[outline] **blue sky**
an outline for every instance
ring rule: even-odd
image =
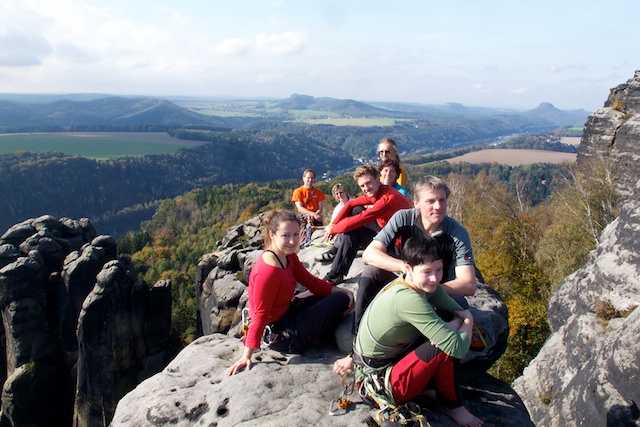
[[[367,101],[384,101],[438,104],[457,102],[465,105],[531,109],[545,101],[563,110],[582,108],[591,111],[602,106],[611,88],[629,79],[640,66],[640,35],[637,30],[640,2],[627,0],[613,2],[560,0],[531,2],[501,0],[436,2],[425,0],[368,1],[220,0],[0,0],[0,93],[104,93],[122,95],[241,97],[246,98],[263,97],[288,98],[292,93]]]

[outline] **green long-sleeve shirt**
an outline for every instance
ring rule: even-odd
[[[400,355],[405,349],[407,345],[415,341],[420,335],[424,336],[444,352],[459,359],[463,358],[469,349],[470,337],[466,333],[453,331],[434,311],[434,306],[441,310],[453,312],[463,310],[456,302],[447,295],[443,288],[439,285],[434,293],[422,295],[417,291],[408,286],[402,279],[397,279],[382,290],[371,303],[365,312],[362,318],[355,344],[355,349],[360,355],[372,358],[381,359],[391,358]]]

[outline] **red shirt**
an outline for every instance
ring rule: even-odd
[[[381,229],[396,211],[413,207],[412,203],[404,196],[395,189],[385,185],[381,184],[377,194],[373,197],[369,197],[364,195],[348,201],[332,222],[334,226],[331,230],[331,234],[336,234],[348,232],[358,228],[375,220]],[[357,215],[349,216],[353,207],[373,205]]]
[[[299,260],[296,254],[287,255],[288,263],[285,269],[279,267],[266,264],[261,253],[250,273],[248,290],[249,310],[251,320],[245,341],[245,345],[250,348],[259,349],[263,333],[266,325],[275,321],[285,314],[295,293],[296,283],[299,283],[316,295],[325,296],[331,293],[332,283],[320,279],[312,275]]]

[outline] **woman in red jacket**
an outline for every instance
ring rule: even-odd
[[[351,291],[335,287],[332,283],[317,278],[307,271],[298,258],[296,252],[300,243],[300,232],[301,224],[297,215],[287,210],[275,210],[266,214],[263,220],[261,230],[263,237],[265,250],[259,257],[251,271],[248,290],[250,322],[246,336],[243,354],[225,373],[230,376],[242,370],[252,368],[252,354],[261,347],[263,341],[270,348],[287,353],[300,353],[303,346],[335,328],[344,315],[350,311],[355,303]],[[297,282],[309,290],[294,296]]]

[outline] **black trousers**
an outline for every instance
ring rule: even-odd
[[[335,257],[329,274],[333,277],[340,275],[346,276],[353,262],[360,247],[366,247],[373,239],[378,232],[366,226],[364,226],[340,235],[336,239],[335,245],[337,249]]]
[[[321,337],[334,330],[343,317],[344,312],[349,308],[349,297],[344,292],[334,292],[325,297],[313,296],[301,299],[295,297],[289,309],[280,319],[270,326],[279,336],[283,330],[292,336],[284,338],[279,337],[268,347],[287,353],[300,353],[303,347],[317,338]]]

